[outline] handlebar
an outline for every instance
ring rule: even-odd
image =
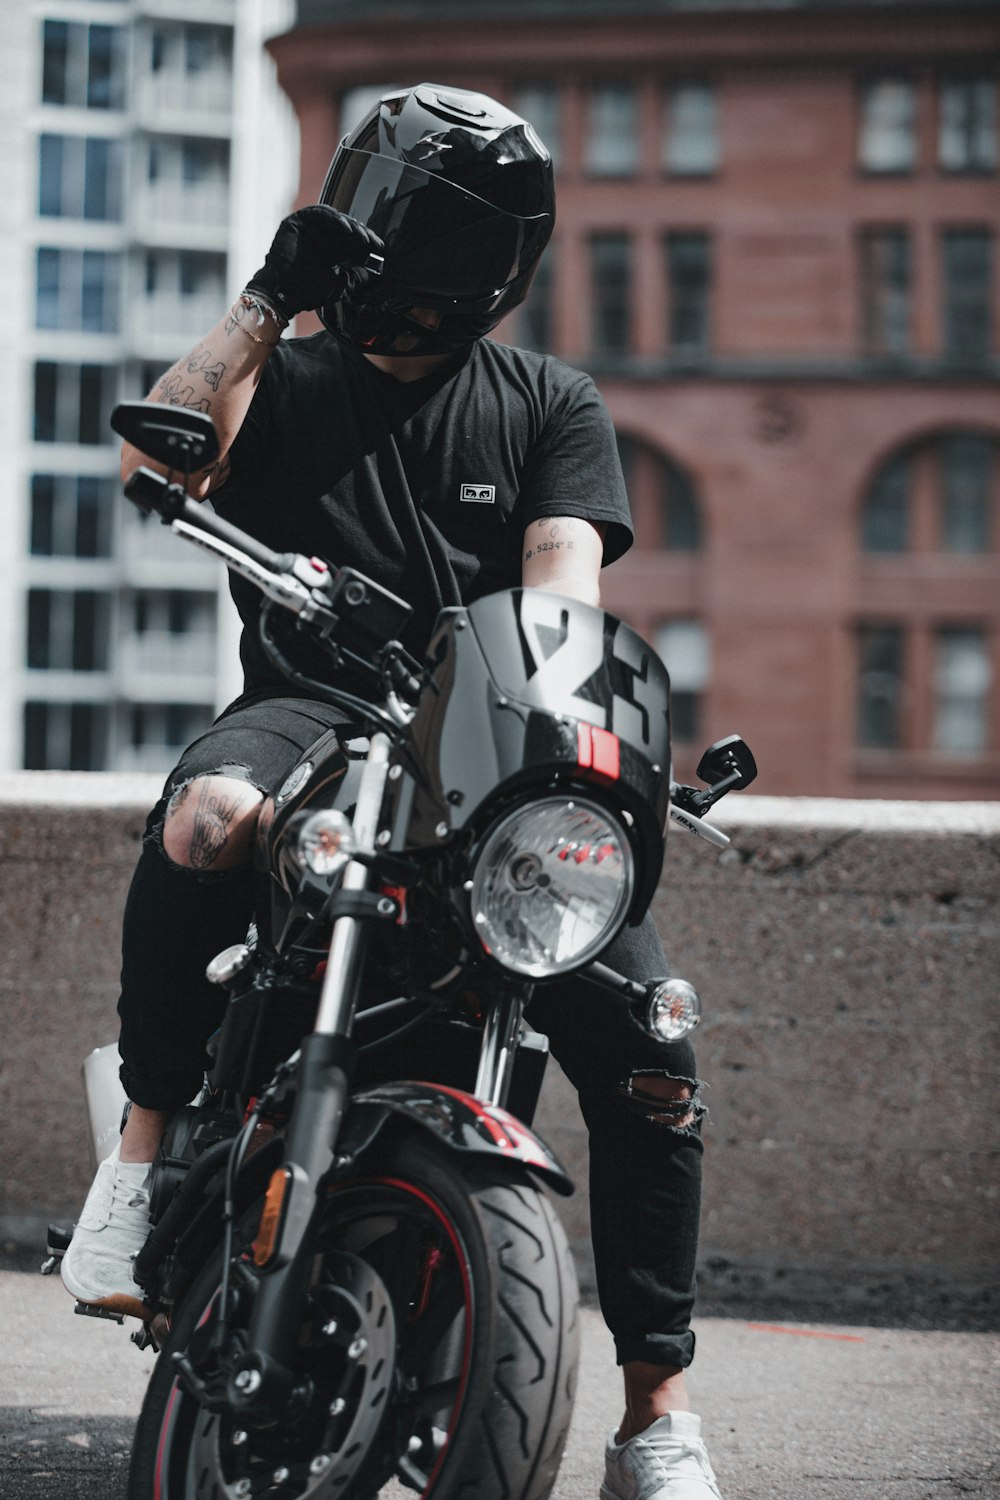
[[[154,511],[169,523],[179,521],[216,538],[245,554],[269,572],[278,573],[290,571],[296,558],[294,553],[276,553],[199,503],[191,500],[180,486],[165,483],[161,475],[145,467],[139,467],[131,474],[124,487],[124,495],[147,514]]]
[[[324,561],[292,552],[278,553],[197,502],[192,501],[183,488],[150,469],[139,466],[125,483],[125,495],[147,514],[155,511],[176,534],[204,548],[251,582],[271,601],[296,615],[303,624],[315,624],[314,634],[338,661],[347,660],[382,682],[386,705],[379,709],[354,695],[299,674],[267,631],[268,610],[261,619],[261,640],[268,653],[288,678],[355,712],[361,709],[391,734],[408,722],[423,684],[408,668],[414,665],[396,638],[411,613],[410,606],[370,579],[349,569],[332,572]],[[730,773],[706,793],[671,782],[669,819],[718,848],[726,848],[730,836],[703,820],[702,814],[732,784],[746,784],[746,770]],[[374,659],[361,657],[331,637],[336,627],[348,621]],[[723,741],[706,753],[728,746],[731,741]]]
[[[409,605],[376,582],[349,568],[334,570],[323,560],[293,552],[277,553],[188,496],[183,487],[142,466],[129,475],[124,494],[148,515],[155,511],[175,534],[202,547],[249,581],[271,602],[292,613],[338,666],[346,664],[381,684],[386,703],[383,709],[344,690],[299,673],[266,627],[271,611],[266,607],[261,619],[261,638],[265,651],[291,681],[392,733],[408,722],[423,684],[409,669],[419,670],[397,638],[412,611]]]

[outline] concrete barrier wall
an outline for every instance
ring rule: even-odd
[[[673,834],[654,913],[675,968],[699,988],[706,1012],[697,1037],[700,1073],[709,1083],[702,1283],[716,1293],[818,1300],[906,1295],[981,1302],[1000,1281],[996,1101],[1000,932],[1000,804],[934,804],[792,800],[733,796],[717,813],[733,842],[723,854],[684,834]],[[146,810],[158,790],[152,778],[27,773],[0,775],[0,1091],[4,1118],[0,1210],[0,1234],[23,1241],[49,1215],[72,1219],[90,1180],[79,1071],[85,1053],[115,1037],[119,920]],[[588,1280],[585,1142],[568,1083],[552,1067],[537,1124],[578,1178],[579,1191],[561,1208]]]

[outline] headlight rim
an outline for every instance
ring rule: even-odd
[[[633,826],[626,816],[626,810],[589,785],[585,787],[551,784],[541,796],[536,791],[512,798],[500,808],[492,808],[493,815],[483,825],[467,851],[463,887],[465,898],[465,916],[469,930],[487,959],[509,974],[539,982],[567,977],[594,961],[619,934],[630,916],[639,882],[639,852],[636,847]],[[584,950],[581,957],[555,967],[536,964],[519,968],[499,957],[485,942],[475,911],[476,875],[491,840],[507,821],[526,809],[554,802],[570,808],[584,806],[610,821],[617,834],[625,859],[624,893],[619,899],[614,917],[597,940]]]

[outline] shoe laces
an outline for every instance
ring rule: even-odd
[[[116,1216],[116,1208],[120,1218],[131,1217],[122,1210],[148,1209],[149,1195],[147,1191],[121,1180],[116,1174],[112,1177],[110,1194],[104,1219],[110,1223]]]
[[[657,1433],[650,1436],[645,1433],[639,1435],[658,1460],[667,1468],[689,1458],[695,1462],[701,1474],[707,1479],[710,1469],[704,1444],[701,1439],[678,1433]]]

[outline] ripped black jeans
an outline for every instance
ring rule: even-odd
[[[576,1088],[589,1134],[591,1225],[601,1309],[615,1340],[618,1360],[685,1367],[693,1358],[694,1336],[689,1326],[693,1302],[700,1201],[702,1105],[699,1101],[693,1050],[687,1041],[668,1045],[656,1042],[634,1025],[623,1002],[575,976],[540,988],[526,1013],[531,1025],[549,1036],[551,1050]],[[220,1021],[223,999],[204,977],[207,963],[221,948],[244,939],[254,900],[251,870],[202,871],[174,864],[163,851],[162,829],[169,798],[198,775],[221,774],[247,781],[267,796],[275,793],[304,750],[344,716],[321,702],[257,693],[238,700],[183,756],[149,818],[124,917],[121,1017],[122,1082],[130,1099],[146,1108],[171,1111],[195,1095],[205,1066],[205,1043]],[[601,957],[613,968],[639,980],[669,973],[652,919],[647,915],[639,928],[627,928]],[[690,1099],[674,1103],[655,1096],[658,1079],[685,1083]]]

